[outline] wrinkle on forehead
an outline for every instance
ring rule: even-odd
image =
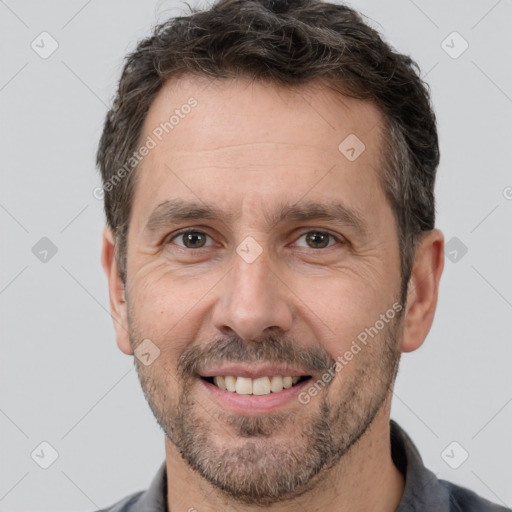
[[[327,169],[333,165],[340,154],[327,146],[323,148],[313,145],[270,142],[250,142],[245,144],[224,145],[207,149],[201,149],[179,150],[169,149],[164,160],[173,169],[178,168],[183,171],[205,168],[222,168],[226,169],[241,168],[258,170],[258,168],[272,166],[314,169],[320,166]],[[153,158],[149,154],[142,165],[153,166]]]
[[[272,141],[265,142],[264,140],[259,142],[251,142],[239,144],[233,144],[224,146],[220,146],[208,149],[187,151],[181,150],[173,150],[173,154],[187,154],[191,152],[200,154],[212,152],[224,151],[245,150],[245,148],[260,147],[279,150],[280,149],[292,150],[295,149],[303,149],[315,151],[318,151],[318,146],[314,145],[285,143]]]

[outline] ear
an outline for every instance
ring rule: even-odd
[[[409,352],[418,349],[423,343],[432,325],[437,303],[439,284],[444,266],[444,237],[441,231],[434,229],[424,234],[416,249],[413,267],[408,285],[407,300],[404,321],[404,328],[401,348],[402,352]]]
[[[127,316],[127,306],[124,286],[118,268],[115,256],[115,242],[113,234],[110,228],[106,227],[103,232],[101,260],[102,265],[108,280],[111,315],[114,322],[114,327],[116,332],[117,344],[121,351],[128,355],[132,355],[133,351],[130,343]]]

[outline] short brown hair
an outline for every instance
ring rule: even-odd
[[[289,87],[321,82],[348,96],[373,102],[383,115],[385,126],[382,160],[381,184],[394,212],[399,238],[402,280],[402,302],[405,298],[419,235],[435,227],[434,185],[436,170],[439,163],[439,151],[435,115],[431,106],[428,85],[421,80],[419,66],[408,56],[398,53],[380,37],[379,33],[363,21],[363,16],[347,6],[315,0],[220,0],[207,10],[190,9],[190,15],[173,18],[156,26],[151,36],[139,42],[135,50],[127,56],[112,108],[107,114],[97,154],[97,164],[102,174],[106,219],[116,238],[116,257],[122,280],[126,284],[126,243],[136,172],[125,172],[122,179],[114,181],[138,147],[144,121],[153,100],[166,81],[186,75],[198,75],[213,78],[244,77]]]

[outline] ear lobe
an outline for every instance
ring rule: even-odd
[[[115,256],[115,238],[110,228],[106,227],[103,232],[102,243],[101,262],[108,281],[111,315],[113,320],[116,333],[117,344],[121,351],[128,355],[132,355],[133,353],[129,337],[129,332],[127,318],[127,306],[124,286],[120,275]]]
[[[416,250],[412,272],[409,281],[402,342],[401,347],[402,352],[409,352],[418,349],[423,343],[432,325],[437,303],[440,280],[444,266],[444,236],[440,230],[434,229],[424,234]]]

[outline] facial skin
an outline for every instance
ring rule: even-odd
[[[104,231],[102,262],[109,281],[111,307],[119,348],[128,355],[146,338],[159,348],[160,354],[148,367],[134,357],[145,397],[166,435],[169,510],[301,510],[321,510],[328,505],[342,511],[395,511],[403,491],[404,479],[391,461],[389,440],[389,419],[392,390],[401,352],[415,350],[422,344],[433,320],[443,262],[443,235],[435,229],[424,236],[417,252],[406,306],[369,341],[307,404],[298,400],[298,392],[310,389],[361,334],[400,301],[401,274],[397,231],[392,211],[378,182],[382,133],[380,112],[369,103],[342,97],[325,87],[284,89],[259,82],[184,78],[168,83],[153,102],[145,122],[142,141],[192,96],[198,103],[146,156],[138,171],[128,237],[126,291],[120,281],[110,229]],[[235,363],[253,372],[271,364],[283,364],[312,379],[286,392],[292,397],[272,409],[258,409],[258,396],[240,396],[235,408],[222,392],[199,377],[212,375],[212,369]],[[321,218],[285,219],[274,223],[287,205],[304,208],[309,204],[341,204],[358,217],[359,227],[350,217],[341,222]],[[151,215],[159,205],[175,200],[219,209],[220,217],[168,221]],[[365,151],[352,162],[337,147],[351,133],[365,143]],[[196,237],[175,236],[182,228],[193,230]],[[295,375],[267,369],[263,375]]]

